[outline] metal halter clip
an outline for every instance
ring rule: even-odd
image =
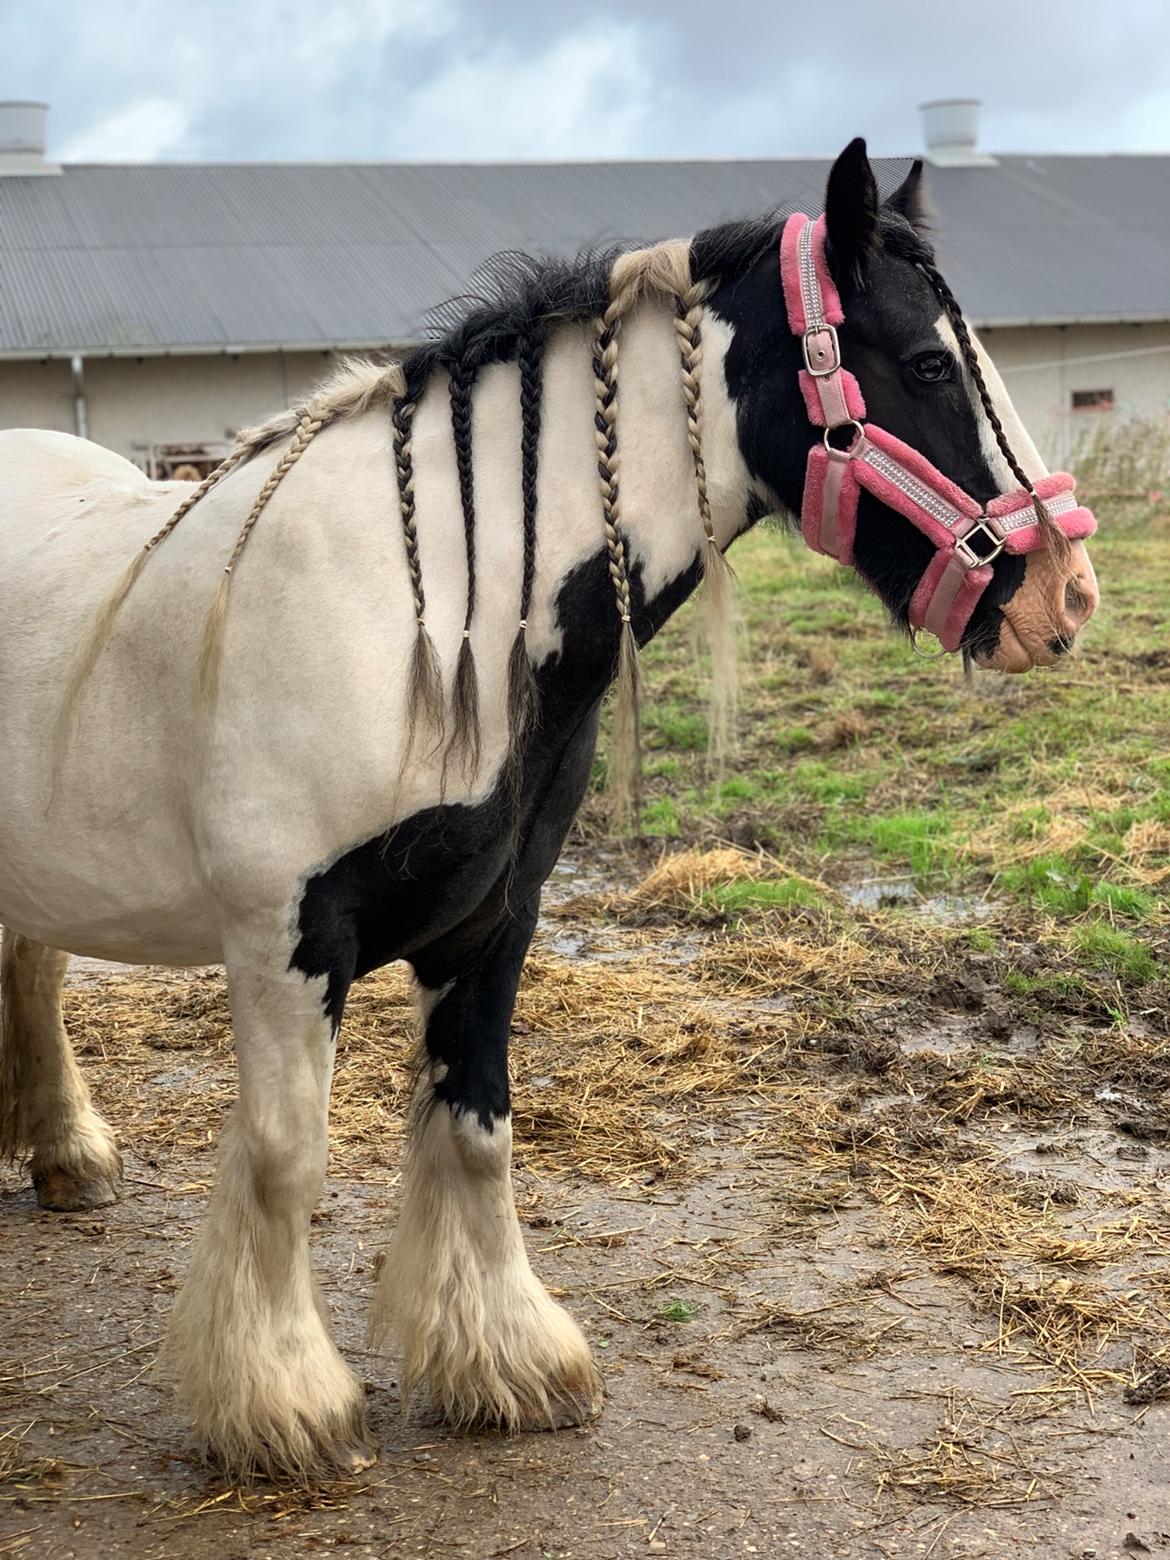
[[[830,457],[845,460],[853,458],[859,450],[866,437],[864,426],[854,418],[846,422],[824,428],[822,435],[823,445]],[[848,427],[852,432],[849,444],[842,449],[831,443],[831,436]]]
[[[841,368],[841,358],[836,328],[828,323],[806,329],[802,339],[803,354],[806,370],[814,377],[826,377]],[[810,341],[816,338],[828,336],[832,351],[831,360],[826,366],[815,366],[810,353]]]
[[[998,557],[1004,548],[1005,538],[997,523],[986,518],[977,523],[961,537],[956,539],[955,551],[969,569],[988,564]],[[972,538],[979,536],[986,545],[986,550],[981,552],[971,545]]]
[[[932,660],[940,658],[948,653],[943,645],[939,644],[936,650],[924,650],[919,643],[919,635],[924,632],[921,628],[911,627],[910,632],[910,640],[913,651],[923,659]]]

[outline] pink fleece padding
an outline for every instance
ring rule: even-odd
[[[945,589],[944,577],[954,557],[953,552],[941,551],[935,555],[918,584],[909,608],[909,621],[914,628],[930,628],[947,651],[956,651],[960,646],[962,637],[979,598],[992,577],[992,568],[986,565],[965,572],[960,584],[945,606],[945,616],[938,622],[937,613],[931,611],[940,588]]]
[[[826,323],[837,326],[844,322],[844,315],[839,295],[829,269],[826,252],[826,238],[827,230],[826,217],[822,214],[813,222],[812,252],[822,299],[822,306]]]
[[[794,334],[803,335],[807,327],[805,316],[798,257],[798,244],[801,230],[810,220],[803,212],[797,212],[788,218],[782,231],[780,247],[780,272],[790,328]]]
[[[918,452],[891,434],[870,424],[866,424],[865,430],[868,441],[904,466],[914,476],[949,502],[952,506],[974,520],[982,514],[979,505]]]
[[[864,400],[856,376],[844,369],[838,370],[833,376],[817,377],[802,369],[799,374],[800,387],[804,398],[809,419],[815,426],[824,427],[828,423],[818,385],[826,383],[826,378],[836,378],[844,395],[845,420],[863,421],[866,412]]]
[[[964,573],[962,580],[937,634],[940,642],[947,651],[954,652],[960,649],[963,635],[980,598],[993,576],[993,570],[988,564]],[[929,621],[933,621],[934,614],[928,614]]]
[[[817,445],[810,450],[806,474],[801,516],[802,536],[811,549],[832,557],[844,565],[852,565],[859,493],[855,461],[833,461],[824,447]],[[839,469],[840,481],[837,511],[836,546],[834,550],[823,544],[821,527],[825,509],[826,481],[831,461]]]
[[[863,456],[854,462],[858,469],[857,476],[862,486],[890,508],[901,514],[920,530],[939,548],[949,547],[953,541],[953,534],[950,529],[921,507],[892,482],[867,462]]]
[[[780,271],[790,328],[794,334],[803,335],[809,326],[805,313],[798,256],[799,235],[810,220],[804,212],[797,212],[788,218],[782,231],[780,247]],[[825,250],[826,221],[822,214],[812,225],[812,255],[821,295],[823,316],[826,323],[836,326],[843,323],[844,315],[839,295],[828,266]]]
[[[1055,518],[1055,524],[1072,541],[1082,540],[1096,533],[1097,521],[1092,512],[1085,507],[1079,507]],[[1039,524],[1034,523],[1010,531],[1004,539],[1004,551],[1018,555],[1037,550],[1043,546]]]
[[[1037,496],[1044,501],[1063,494],[1075,492],[1076,486],[1075,478],[1066,473],[1053,473],[1034,483],[1034,489]],[[1031,495],[1022,488],[994,499],[987,505],[987,514],[1000,517],[1031,506]]]

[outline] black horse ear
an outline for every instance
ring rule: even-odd
[[[899,187],[889,196],[887,204],[890,209],[901,216],[918,232],[928,227],[928,219],[923,176],[924,165],[922,159],[916,159]]]
[[[839,279],[850,278],[860,283],[867,260],[880,251],[878,191],[863,138],[857,137],[845,148],[833,165],[828,178],[825,205],[827,236],[830,262]]]

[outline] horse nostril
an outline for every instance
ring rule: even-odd
[[[1092,600],[1081,587],[1078,581],[1074,578],[1069,580],[1065,588],[1064,597],[1064,602],[1066,610],[1075,623],[1080,624],[1090,615],[1092,608]]]

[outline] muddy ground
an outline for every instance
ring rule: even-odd
[[[876,912],[847,938],[802,910],[768,932],[778,974],[760,979],[738,932],[683,892],[676,904],[582,898],[573,880],[544,924],[516,1023],[518,1201],[534,1266],[586,1329],[607,1382],[605,1415],[584,1430],[509,1438],[451,1435],[420,1410],[404,1421],[391,1360],[363,1352],[365,1306],[395,1207],[407,1017],[400,987],[375,988],[350,1019],[338,1079],[335,1163],[315,1224],[314,1258],[341,1348],[366,1381],[380,1463],[358,1481],[315,1492],[226,1488],[195,1461],[189,1430],[150,1368],[212,1177],[214,1134],[233,1081],[217,975],[80,970],[71,977],[69,1018],[96,1096],[120,1130],[128,1168],[125,1200],[93,1215],[44,1214],[17,1170],[0,1179],[0,1555],[184,1557],[219,1560],[319,1554],[494,1557],[759,1556],[1126,1556],[1170,1551],[1170,1403],[1158,1397],[1170,1321],[1170,1230],[1163,1202],[1168,1154],[1157,1012],[1135,1020],[1115,1046],[1108,1024],[1067,1020],[1049,1030],[1024,1003],[1003,1003],[991,969],[973,981],[971,959],[898,981],[899,911]]]

